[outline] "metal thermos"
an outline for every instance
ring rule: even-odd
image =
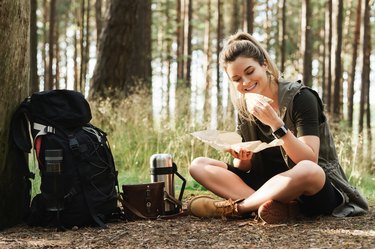
[[[167,215],[172,214],[176,214],[180,212],[182,207],[182,203],[181,203],[184,190],[186,184],[186,180],[177,172],[177,167],[173,160],[172,155],[168,154],[153,154],[150,159],[150,169],[151,181],[152,183],[157,182],[165,182],[164,202],[165,214]],[[176,199],[175,194],[175,187],[174,176],[175,174],[183,181],[178,199]]]

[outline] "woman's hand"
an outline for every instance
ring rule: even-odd
[[[227,152],[229,152],[233,157],[238,159],[242,161],[242,160],[247,161],[251,160],[253,153],[250,151],[246,149],[242,148],[241,147],[239,152],[237,152],[232,149],[228,149]]]
[[[270,126],[272,129],[274,131],[281,127],[284,124],[276,112],[269,103],[262,101],[256,100],[254,106],[252,107],[251,114],[253,115],[260,121],[264,124]]]

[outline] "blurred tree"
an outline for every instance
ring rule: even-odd
[[[183,57],[185,61],[184,66],[183,75],[183,79],[185,82],[185,86],[190,89],[191,83],[191,74],[192,52],[192,26],[193,4],[193,0],[186,0],[185,10],[185,25],[184,36],[185,40],[184,55]]]
[[[324,75],[325,75],[322,88],[323,88],[323,100],[327,106],[326,110],[331,113],[332,87],[332,73],[331,75],[332,67],[332,60],[331,62],[332,54],[332,0],[327,0],[326,4],[325,13],[325,28],[324,35],[325,39],[324,46],[325,47],[324,52],[324,65],[325,63],[324,71]]]
[[[301,32],[302,34],[301,37],[301,53],[303,61],[303,80],[304,84],[311,87],[312,85],[312,45],[311,26],[310,21],[311,23],[311,17],[310,0],[303,0],[302,3]]]
[[[370,13],[370,0],[363,0],[364,9],[363,24],[362,22],[363,28],[363,47],[362,45],[363,52],[363,56],[361,82],[361,94],[360,101],[359,124],[359,134],[363,131],[365,117],[366,119],[366,127],[369,131],[371,127],[370,102],[369,98],[370,80],[370,71],[371,42],[371,36]]]
[[[50,90],[54,88],[54,82],[53,65],[54,59],[55,53],[54,55],[55,40],[54,38],[55,34],[55,30],[56,4],[56,0],[51,0],[50,2],[49,15],[49,25],[48,46],[48,57],[47,72],[45,72],[45,76],[46,80],[44,85],[44,89],[46,90]]]
[[[279,54],[279,62],[280,60],[279,68],[282,73],[285,71],[285,63],[286,57],[285,59],[286,49],[286,41],[285,43],[286,37],[286,0],[282,0],[278,2],[278,34]]]
[[[99,47],[97,62],[95,67],[90,90],[90,96],[107,96],[115,91],[122,93],[126,96],[132,93],[135,87],[146,87],[150,88],[151,72],[151,0],[136,0],[132,1],[112,0],[106,21],[103,29]]]
[[[333,91],[333,104],[331,108],[334,122],[337,122],[341,120],[341,114],[342,114],[340,110],[342,101],[341,95],[342,85],[342,63],[341,59],[342,45],[342,34],[343,12],[343,0],[333,0],[334,13],[333,17],[336,17],[335,22],[335,27],[333,39],[334,43],[333,44],[335,48],[331,50],[334,51],[334,70],[333,74],[334,78]]]
[[[0,6],[0,41],[0,81],[2,85],[0,92],[0,123],[0,217],[0,229],[16,224],[22,221],[22,215],[29,203],[25,197],[27,190],[26,182],[22,174],[21,167],[18,167],[14,149],[9,138],[9,129],[11,117],[15,109],[22,100],[28,95],[29,73],[30,60],[29,53],[29,25],[30,1],[24,1],[2,0]]]
[[[37,54],[37,46],[38,42],[37,31],[37,18],[36,14],[37,10],[37,0],[30,0],[30,82],[29,84],[30,90],[29,94],[40,91],[39,90],[39,79],[37,65],[38,65]]]
[[[356,17],[354,35],[354,39],[352,45],[352,53],[351,68],[348,81],[348,123],[349,127],[353,127],[353,117],[354,95],[354,84],[356,73],[356,69],[358,53],[358,49],[360,38],[361,16],[361,12],[362,8],[361,6],[362,0],[361,0],[357,2],[356,11]]]

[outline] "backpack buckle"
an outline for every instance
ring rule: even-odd
[[[69,145],[70,149],[74,152],[79,150],[79,145],[78,140],[74,137],[69,137]]]

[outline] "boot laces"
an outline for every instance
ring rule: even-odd
[[[232,215],[238,213],[237,211],[236,204],[238,202],[235,202],[231,199],[227,199],[229,200],[219,201],[214,203],[214,204],[217,209],[217,211],[220,215],[225,216]]]

